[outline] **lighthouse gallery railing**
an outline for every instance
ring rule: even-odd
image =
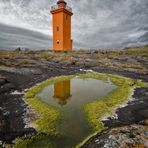
[[[54,10],[58,9],[63,7],[64,8],[70,11],[71,12],[72,12],[72,8],[66,5],[67,6],[63,6],[59,7],[58,5],[53,5],[55,6],[51,6],[51,11]]]

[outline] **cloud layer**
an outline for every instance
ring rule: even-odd
[[[123,48],[128,46],[132,46],[148,44],[148,0],[93,0],[89,1],[85,0],[79,0],[75,1],[67,0],[68,4],[73,8],[74,15],[72,18],[72,31],[74,43],[75,47],[80,48],[95,48],[99,49],[106,48]],[[51,20],[52,22],[51,16],[49,12],[51,6],[57,2],[54,0],[0,0],[0,23],[23,28],[31,30],[40,32],[47,35],[51,38],[52,33]],[[0,34],[1,32],[1,26],[0,28]]]
[[[26,48],[37,49],[44,49],[51,48],[52,45],[51,38],[48,36],[38,32],[32,31],[26,29],[22,29],[17,27],[13,27],[1,24],[0,25],[0,49],[4,49],[2,50],[9,49],[14,49],[18,47]]]

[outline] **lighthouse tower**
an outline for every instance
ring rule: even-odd
[[[72,46],[71,31],[71,16],[73,15],[72,10],[68,5],[67,7],[67,3],[63,0],[58,0],[56,5],[51,7],[51,11],[50,11],[52,15],[53,19],[52,23],[53,25],[53,49],[56,50],[61,50],[68,51],[72,50]]]

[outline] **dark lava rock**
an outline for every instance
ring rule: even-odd
[[[25,128],[25,124],[23,120],[23,118],[25,111],[25,103],[22,99],[22,95],[17,95],[6,93],[5,94],[1,94],[0,97],[1,106],[0,111],[0,140],[4,141],[6,143],[11,144],[14,139],[18,137],[22,137],[22,136],[30,134],[35,133],[35,130],[32,128]]]
[[[0,78],[0,87],[6,83],[8,81],[6,79],[2,78]]]
[[[55,57],[57,58],[53,58],[52,61],[52,62],[57,63],[63,62],[61,61],[63,60],[59,57]]]
[[[5,92],[9,92],[15,88],[13,84],[9,83],[7,83],[3,85],[0,87],[0,94]]]
[[[111,127],[116,127],[124,125],[128,125],[136,123],[139,123],[140,121],[148,119],[148,89],[146,88],[137,88],[134,93],[133,98],[135,98],[134,100],[128,103],[128,105],[122,108],[117,109],[116,113],[118,116],[118,118],[117,119],[107,118],[110,120],[106,120],[102,122],[106,125],[104,126]]]

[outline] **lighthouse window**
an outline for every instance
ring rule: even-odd
[[[57,31],[59,31],[59,26],[57,26]]]
[[[59,44],[59,40],[57,40],[57,44]]]

